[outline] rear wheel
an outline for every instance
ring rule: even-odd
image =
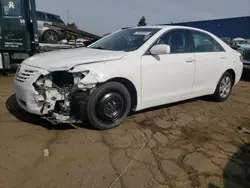
[[[58,43],[60,40],[60,38],[57,32],[53,30],[48,30],[44,32],[43,38],[45,42],[50,43]]]
[[[232,75],[228,72],[225,72],[222,76],[217,86],[215,93],[214,92],[213,97],[214,101],[221,102],[226,100],[230,95],[232,90],[233,84],[233,79]]]
[[[88,118],[89,123],[93,125],[95,128],[103,130],[108,129],[110,129],[119,126],[121,123],[127,116],[131,108],[131,97],[129,92],[125,86],[117,82],[110,82],[103,85],[98,88],[92,93],[88,102],[87,109],[86,113]]]

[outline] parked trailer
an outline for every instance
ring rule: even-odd
[[[0,25],[1,29],[0,36],[0,70],[7,70],[14,69],[25,59],[38,53],[48,52],[48,51],[73,48],[71,45],[59,44],[39,43],[39,38],[37,22],[36,15],[36,7],[35,0],[0,0],[0,7],[4,7],[0,9]],[[56,27],[62,29],[66,32],[73,35],[78,37],[87,38],[91,41],[95,41],[101,38],[100,37],[87,32],[76,29],[60,24],[53,23],[47,27]]]

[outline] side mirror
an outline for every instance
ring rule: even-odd
[[[161,44],[156,44],[158,45],[154,45],[150,50],[150,54],[155,55],[157,55],[170,54],[171,50],[169,45]]]

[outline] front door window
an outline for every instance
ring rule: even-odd
[[[168,32],[161,37],[156,41],[156,44],[164,44],[169,45],[171,50],[171,54],[184,53],[189,53],[190,51],[190,49],[188,37],[188,32],[185,30],[179,29],[178,29]]]

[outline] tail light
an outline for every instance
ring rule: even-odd
[[[240,55],[240,60],[243,64],[243,57],[244,56]]]

